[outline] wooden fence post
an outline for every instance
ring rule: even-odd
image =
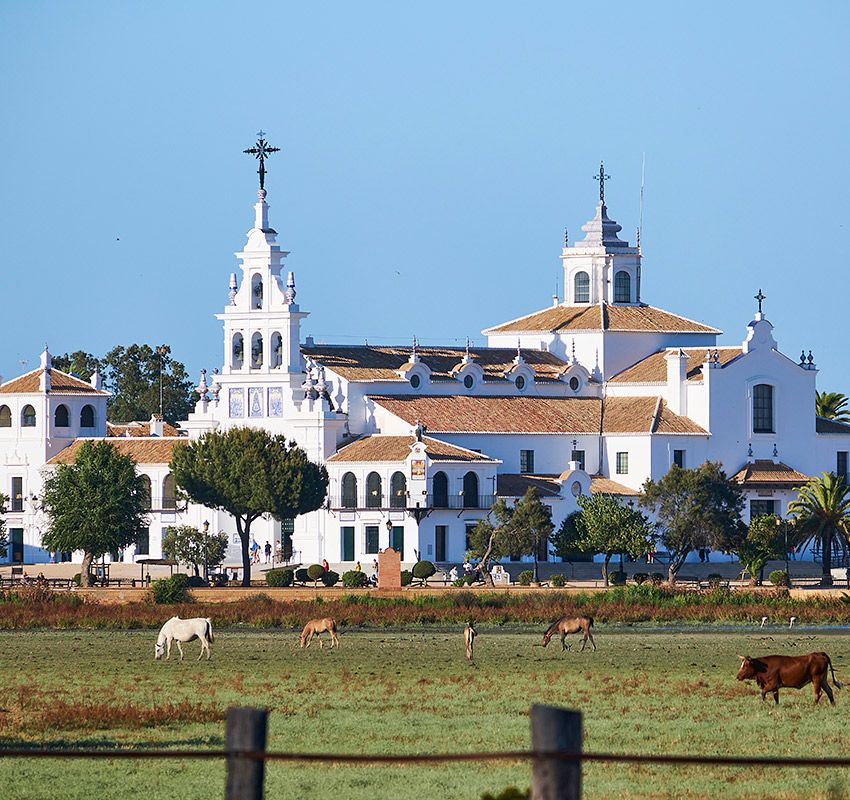
[[[582,749],[582,716],[580,712],[542,705],[532,705],[531,713],[532,750],[539,752],[553,752],[562,751],[579,753]],[[532,800],[581,800],[581,764],[580,760],[543,759],[533,761],[532,772]]]
[[[264,752],[266,748],[267,720],[268,712],[264,709],[232,707],[228,709],[226,716],[225,749],[231,753]],[[261,760],[250,759],[230,754],[227,758],[227,771],[225,800],[262,800],[265,762]]]

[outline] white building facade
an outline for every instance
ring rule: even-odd
[[[260,547],[281,543],[298,562],[369,563],[387,545],[400,550],[407,564],[421,557],[443,563],[463,560],[470,528],[486,516],[495,498],[517,499],[532,485],[552,508],[555,525],[577,509],[577,496],[598,490],[634,498],[647,478],[660,478],[673,463],[693,468],[707,459],[718,461],[746,492],[745,520],[762,512],[784,515],[798,485],[824,470],[847,474],[850,426],[815,417],[816,368],[811,354],[791,360],[780,352],[771,324],[760,309],[742,330],[741,344],[720,345],[718,329],[648,304],[641,297],[641,250],[618,238],[620,229],[601,200],[580,241],[562,247],[566,300],[486,329],[487,347],[352,346],[317,343],[302,336],[301,323],[309,314],[299,305],[294,274],[283,267],[286,256],[270,223],[265,189],[260,190],[245,248],[236,253],[240,270],[230,275],[227,304],[217,317],[222,323],[222,363],[210,373],[202,371],[195,411],[174,430],[155,419],[134,429],[106,427],[107,398],[96,375],[89,383],[53,369],[46,349],[38,370],[0,385],[0,490],[11,499],[6,519],[11,541],[9,560],[31,562],[47,559],[39,539],[46,522],[38,501],[44,476],[54,463],[69,463],[81,438],[105,438],[134,457],[152,486],[149,536],[117,556],[126,560],[161,556],[161,534],[169,524],[203,524],[231,534],[231,559],[239,558],[234,522],[225,513],[194,506],[179,508],[168,469],[171,451],[185,438],[239,426],[260,427],[293,440],[315,461],[327,465],[330,481],[325,507],[291,521],[258,520],[251,529]]]

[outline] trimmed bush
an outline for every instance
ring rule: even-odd
[[[292,569],[272,569],[265,572],[266,582],[269,587],[287,587],[291,586],[294,580],[294,573]]]
[[[307,568],[307,572],[309,579],[315,582],[322,578],[325,573],[325,570],[323,566],[319,564],[312,564]]]
[[[716,573],[712,573],[707,576],[707,580],[711,588],[719,587],[723,579],[723,575]]]
[[[524,586],[528,586],[532,583],[533,577],[533,571],[529,570],[525,570],[520,572],[518,576],[518,580],[519,584]]]
[[[299,583],[307,583],[310,579],[307,569],[300,568],[295,571],[294,576],[295,581]]]
[[[327,587],[332,587],[338,583],[340,579],[339,573],[329,570],[325,571],[321,578],[323,585]],[[317,598],[317,600],[321,600],[321,598]]]
[[[658,572],[654,572],[650,574],[650,580],[653,586],[659,586],[666,581],[666,576],[662,573]]]
[[[461,577],[460,577],[455,580],[451,583],[454,587],[459,588],[463,587],[466,583],[465,578]]]
[[[626,584],[627,576],[625,572],[617,571],[609,573],[609,584],[616,586],[621,586]]]
[[[360,588],[367,585],[368,579],[366,575],[361,571],[350,570],[344,573],[342,576],[343,585],[347,588]]]
[[[565,586],[566,582],[565,576],[562,574],[556,573],[551,575],[550,580],[552,587],[561,587]]]
[[[82,586],[81,585],[81,573],[78,573],[74,574],[71,580],[74,585],[78,587]]]
[[[403,570],[400,574],[400,582],[402,587],[409,586],[412,582],[414,577],[413,572],[407,570]]]
[[[769,573],[768,579],[774,586],[785,587],[790,587],[790,577],[786,571],[782,570],[774,570]]]
[[[173,604],[187,602],[191,599],[187,596],[188,576],[182,573],[176,573],[168,578],[155,580],[152,583],[151,587],[154,603],[159,604]]]
[[[476,582],[477,578],[474,572],[468,575],[464,576],[463,580],[466,586],[471,586]]]
[[[426,580],[436,573],[436,567],[431,561],[421,560],[414,565],[412,572],[413,577],[419,580]]]
[[[187,580],[186,585],[191,588],[195,588],[204,587],[208,585],[206,581],[200,576],[190,576]]]
[[[650,577],[648,573],[635,573],[633,576],[633,580],[637,585],[641,585],[647,581],[648,581]]]

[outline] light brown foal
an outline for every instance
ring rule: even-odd
[[[590,630],[593,624],[593,618],[589,616],[579,616],[577,617],[564,617],[559,620],[550,626],[548,630],[544,633],[542,645],[545,649],[551,639],[555,634],[559,634],[563,652],[569,648],[566,642],[566,637],[568,634],[583,633],[581,652],[585,649],[588,639],[589,639],[594,651],[597,649]]]
[[[302,631],[300,638],[300,648],[309,647],[314,635],[318,639],[320,647],[323,649],[323,641],[320,635],[321,633],[328,632],[331,638],[331,649],[335,645],[339,649],[339,640],[335,621],[331,618],[323,618],[308,621]]]
[[[477,634],[472,622],[470,621],[464,629],[464,638],[466,650],[466,659],[471,662],[473,659],[474,640]]]

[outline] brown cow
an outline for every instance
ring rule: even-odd
[[[754,658],[747,656],[738,656],[741,660],[741,665],[736,677],[741,681],[753,678],[761,690],[763,702],[768,692],[772,693],[775,703],[779,704],[779,688],[801,688],[812,682],[816,705],[820,700],[822,691],[825,692],[831,704],[835,703],[832,691],[828,684],[828,670],[832,672],[832,682],[836,688],[842,688],[842,684],[836,679],[830,658],[824,651],[798,656],[783,656],[773,655]]]

